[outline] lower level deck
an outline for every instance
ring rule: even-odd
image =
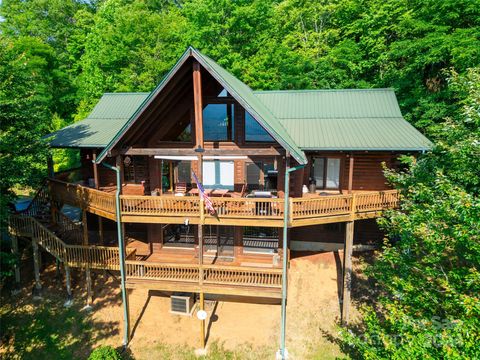
[[[187,248],[163,247],[151,253],[149,245],[138,240],[129,241],[128,248],[130,253],[134,252],[136,260],[126,260],[127,287],[133,289],[141,288],[153,290],[218,294],[270,298],[280,298],[282,274],[278,254],[257,254],[233,256],[223,256],[215,252],[206,251],[203,256],[201,266],[197,248]]]

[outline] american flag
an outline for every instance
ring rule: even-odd
[[[201,183],[198,179],[195,173],[192,170],[192,174],[199,190],[200,197],[203,198],[205,206],[208,211],[212,216],[216,215],[216,211],[213,206],[212,202],[206,194],[202,184]]]

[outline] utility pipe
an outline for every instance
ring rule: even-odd
[[[121,181],[121,177],[120,168],[117,166],[112,166],[106,163],[102,163],[102,165],[116,172],[117,187],[115,197],[116,214],[117,232],[119,251],[119,260],[121,279],[121,286],[122,298],[124,314],[124,329],[123,346],[125,350],[128,346],[129,338],[129,325],[128,304],[128,300],[126,292],[125,265],[125,248],[123,239],[123,235],[121,221],[120,201]]]
[[[287,249],[288,241],[287,243],[289,208],[289,182],[290,173],[305,167],[305,165],[300,165],[295,167],[289,168],[289,161],[288,156],[286,161],[285,176],[285,182],[284,211],[283,241],[283,253],[282,276],[282,294],[281,317],[281,339],[279,355],[281,360],[286,360],[288,356],[285,345],[286,339],[286,309],[287,287]]]

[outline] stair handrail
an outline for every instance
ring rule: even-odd
[[[117,247],[110,247],[90,245],[71,245],[67,244],[54,233],[43,225],[43,224],[32,216],[19,214],[20,215],[12,215],[9,219],[10,227],[15,228],[15,222],[10,221],[15,218],[29,221],[30,233],[33,241],[34,241],[40,245],[56,258],[63,262],[72,266],[86,266],[91,265],[91,262],[85,261],[81,258],[77,259],[71,258],[71,251],[78,250],[85,250],[102,249],[119,251]],[[44,242],[47,239],[40,239],[40,232],[46,233],[54,243],[54,246],[50,246]],[[112,269],[112,264],[105,263],[99,268]],[[128,251],[127,255],[131,255],[131,251]]]
[[[45,191],[45,189],[47,185],[47,180],[46,178],[42,180],[42,184],[41,185],[36,192],[34,196],[28,206],[24,209],[20,211],[16,211],[15,213],[19,215],[30,215],[30,209],[31,211],[34,206],[36,206],[38,201],[40,197]]]

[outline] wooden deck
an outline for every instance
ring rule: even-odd
[[[127,287],[134,288],[138,287],[168,291],[205,292],[215,294],[280,298],[282,273],[278,268],[249,267],[223,263],[207,264],[200,266],[192,253],[191,257],[183,259],[191,263],[179,263],[177,258],[175,263],[168,263],[158,258],[153,257],[147,261],[136,261],[136,249],[127,248],[125,267],[126,271]],[[86,245],[68,245],[36,219],[28,215],[10,216],[9,223],[9,231],[12,236],[29,237],[61,262],[71,267],[99,269],[119,270],[119,251],[117,247]]]
[[[290,198],[289,226],[292,227],[330,223],[377,217],[385,210],[397,207],[399,202],[399,193],[395,190],[356,193],[345,195],[332,195],[296,198]],[[157,196],[121,195],[121,210],[122,222],[183,224],[188,218],[189,224],[199,224],[201,220],[200,211],[200,199],[196,196],[185,196],[181,197],[168,195]],[[205,215],[204,224],[215,225],[230,225],[276,227],[283,227],[284,203],[283,199],[211,197],[212,203],[217,212],[217,216]],[[115,220],[115,195],[83,186],[51,179],[49,183],[51,195],[56,201],[76,206],[101,216]]]

